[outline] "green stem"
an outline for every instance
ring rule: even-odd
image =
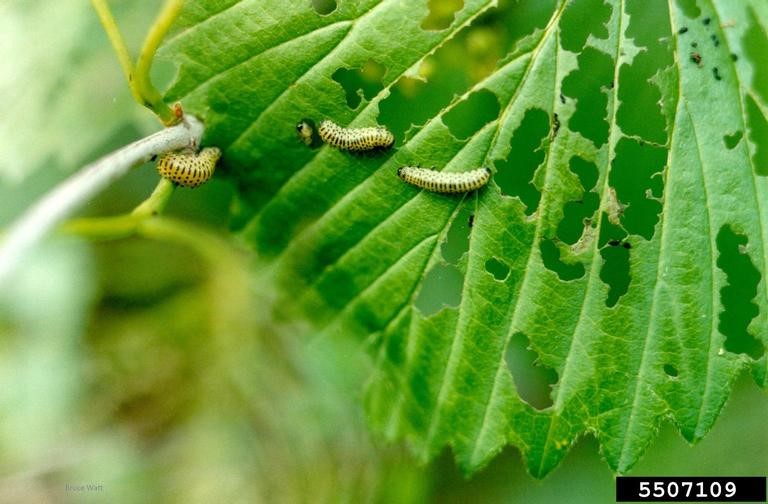
[[[143,103],[144,101],[137,87],[133,86],[133,77],[135,70],[133,62],[121,33],[117,25],[106,0],[91,0],[92,5],[97,14],[115,52],[129,86],[131,92],[137,102]]]
[[[62,225],[61,231],[100,240],[125,238],[136,234],[144,221],[161,213],[167,204],[174,190],[174,184],[167,179],[161,178],[157,186],[149,197],[128,214],[110,217],[79,218],[73,219]]]
[[[83,218],[73,219],[65,223],[61,226],[61,230],[66,233],[85,237],[96,240],[110,240],[130,237],[134,235],[143,218],[130,214],[112,217],[90,218]]]
[[[130,214],[137,217],[144,218],[160,214],[166,206],[174,190],[175,186],[172,182],[162,177],[158,184],[150,196],[143,202],[136,207]]]
[[[148,106],[160,117],[164,124],[169,125],[177,123],[179,119],[172,109],[166,105],[161,94],[151,83],[149,75],[152,62],[157,49],[183,6],[184,0],[166,0],[165,4],[146,37],[145,41],[138,58],[136,66],[136,78],[135,85]]]
[[[149,74],[152,62],[157,49],[183,6],[184,0],[167,0],[164,6],[147,35],[135,66],[106,0],[91,0],[92,4],[98,15],[101,23],[116,53],[131,92],[137,102],[153,111],[167,127],[180,122],[180,116],[164,102],[162,95],[151,83]]]

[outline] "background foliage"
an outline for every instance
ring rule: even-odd
[[[546,221],[552,234],[540,242],[538,272],[560,280],[587,278],[601,290],[594,303],[623,306],[634,292],[616,289],[632,255],[606,243],[614,239],[659,256],[657,222],[643,214],[624,226],[635,233],[600,238],[602,248],[588,251],[583,272],[568,270],[585,259],[557,258],[578,242],[583,209],[565,226],[568,204],[597,205],[607,193],[589,190],[607,182],[608,156],[595,168],[551,161],[568,182],[548,196],[539,163],[585,146],[575,135],[621,150],[595,117],[578,118],[579,104],[611,99],[610,80],[601,80],[601,56],[586,49],[555,66],[543,55],[525,94],[542,108],[513,107],[498,121],[509,78],[522,79],[521,61],[506,53],[530,55],[533,47],[562,52],[584,44],[617,42],[597,25],[542,46],[554,2],[506,3],[484,14],[467,30],[458,28],[490,5],[437,3],[411,17],[424,47],[404,38],[391,42],[412,59],[379,56],[386,30],[404,30],[394,11],[378,21],[366,3],[344,3],[324,17],[305,4],[276,18],[265,2],[198,2],[184,14],[164,51],[182,68],[168,95],[209,120],[209,142],[226,148],[224,176],[196,191],[176,191],[168,212],[215,229],[245,229],[244,238],[271,266],[263,272],[235,244],[222,245],[222,261],[208,261],[180,245],[131,240],[85,246],[76,240],[53,240],[2,295],[4,380],[2,438],[3,495],[33,499],[99,499],[105,495],[61,493],[65,484],[102,483],[109,495],[132,499],[231,499],[253,494],[288,501],[304,498],[395,501],[450,500],[470,495],[490,501],[514,498],[549,501],[565,492],[584,502],[612,498],[612,479],[588,436],[541,487],[524,475],[518,453],[508,449],[470,482],[461,479],[447,451],[424,468],[398,447],[370,439],[368,423],[386,429],[389,407],[376,389],[406,370],[371,364],[362,350],[395,349],[395,332],[364,340],[373,325],[389,320],[352,303],[363,277],[345,278],[344,271],[366,271],[371,281],[379,277],[387,253],[402,254],[401,230],[430,224],[446,228],[430,263],[406,264],[402,272],[424,282],[414,303],[435,335],[457,310],[441,308],[462,303],[462,277],[512,278],[525,268],[511,261],[518,249],[495,255],[499,264],[472,264],[478,241],[499,231],[491,218],[502,210],[515,222],[509,243],[534,243],[530,216]],[[39,3],[5,4],[7,62],[14,66],[7,87],[25,98],[9,109],[24,127],[6,128],[4,153],[19,153],[1,163],[4,223],[68,171],[157,126],[131,100],[93,14],[73,0],[52,14]],[[669,426],[633,473],[753,473],[765,465],[756,448],[768,410],[765,395],[743,383],[711,437],[690,449]],[[467,202],[420,195],[389,233],[373,242],[378,255],[366,261],[370,248],[346,255],[366,231],[416,195],[388,173],[400,162],[444,163],[456,170],[489,158],[483,143],[513,117],[526,128],[509,125],[499,145],[522,153],[508,165],[528,167],[527,179],[504,181],[506,159],[496,159],[496,186]],[[352,158],[331,150],[309,151],[293,137],[293,123],[305,116],[387,124],[401,140],[391,158]],[[536,419],[563,367],[547,364],[546,331],[510,333],[510,364],[519,393]],[[760,244],[740,242],[744,229],[703,235],[720,255],[743,266],[715,275],[724,289],[749,268]],[[157,175],[145,166],[86,211],[101,215],[127,210],[149,193]],[[634,70],[654,78],[654,86],[628,88],[640,105],[654,104],[653,88],[667,91],[680,83],[656,56]],[[50,58],[24,47],[15,35],[47,23],[68,25]],[[117,3],[116,15],[135,47],[153,14],[154,4]],[[579,357],[610,390],[624,390],[623,371],[588,353]],[[745,57],[733,70],[745,72],[725,90],[762,103],[749,75],[760,70]],[[683,132],[692,125],[668,103],[658,114],[662,126],[630,135],[675,148],[668,138],[651,138],[676,117]],[[560,81],[567,107],[559,133],[550,141],[554,83]],[[443,434],[423,444],[418,429],[400,426],[389,434],[407,434],[424,455],[442,452]],[[629,193],[639,182],[651,190],[625,195],[651,205],[662,195],[648,172],[641,181],[625,180]],[[348,30],[356,30],[348,52],[315,65]],[[660,377],[669,380],[667,364],[683,375],[688,358],[665,352]],[[573,75],[583,55],[601,92]],[[637,456],[655,432],[651,420],[642,419],[646,433],[632,441]],[[611,352],[632,355],[638,341],[612,341]],[[624,123],[644,128],[647,109],[638,106]],[[398,289],[371,296],[399,306]],[[519,203],[498,199],[506,187],[518,188]],[[764,334],[765,322],[746,316],[752,334]],[[435,54],[418,66],[419,52],[441,45]],[[734,141],[743,157],[747,152],[744,129]],[[306,325],[296,308],[312,310],[316,320]],[[226,16],[227,8],[253,10],[249,16]],[[758,293],[748,291],[737,295],[743,308]],[[238,57],[246,63],[226,73],[221,69]],[[373,372],[374,382],[364,398],[360,386]],[[654,403],[652,387],[633,396]],[[297,287],[287,294],[301,303],[285,302],[284,284]],[[719,379],[728,384],[737,373],[727,368]],[[597,264],[615,264],[619,273],[604,272]],[[347,203],[339,211],[323,214],[336,201]],[[764,290],[763,277],[743,282]],[[648,409],[651,419],[665,411],[656,405]],[[722,404],[713,397],[712,422]],[[338,257],[351,258],[337,267],[327,268]],[[726,467],[722,451],[736,454]],[[713,101],[708,95],[698,97],[701,107]],[[602,416],[593,431],[611,424]],[[699,216],[702,205],[680,217]],[[470,243],[467,221],[475,213]],[[449,345],[452,339],[436,338],[435,345]],[[252,131],[238,145],[237,132]],[[259,34],[241,40],[232,33]],[[372,418],[362,418],[364,400]],[[707,429],[685,434],[694,440]],[[747,360],[730,359],[736,369]],[[36,148],[21,150],[33,138]]]

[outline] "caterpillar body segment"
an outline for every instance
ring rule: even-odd
[[[356,152],[379,150],[384,150],[390,148],[394,143],[394,136],[390,131],[383,127],[347,128],[342,127],[327,119],[320,122],[318,129],[319,137],[326,143],[341,150],[346,150]]]
[[[464,193],[479,189],[487,184],[491,175],[491,169],[484,167],[466,172],[443,172],[432,169],[417,167],[405,166],[398,169],[398,176],[403,180],[408,183],[429,191],[440,193]]]
[[[178,184],[185,187],[197,187],[208,181],[213,175],[217,161],[221,156],[221,150],[215,147],[209,147],[203,149],[198,153],[173,152],[164,154],[158,158],[157,165],[157,170],[161,176]]]

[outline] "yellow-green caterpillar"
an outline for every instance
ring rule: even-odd
[[[185,187],[196,187],[208,181],[213,175],[217,161],[221,156],[221,150],[215,147],[209,147],[203,149],[198,153],[173,152],[164,154],[159,157],[157,163],[157,168],[160,175],[165,178]]]
[[[406,182],[429,191],[441,193],[459,193],[472,191],[480,188],[487,184],[491,175],[491,169],[484,167],[466,172],[443,172],[432,169],[417,167],[405,166],[398,169],[398,176]]]
[[[342,150],[355,151],[361,151],[382,150],[390,148],[394,143],[394,135],[384,127],[344,128],[329,120],[324,120],[319,123],[318,131],[319,135],[323,142]]]

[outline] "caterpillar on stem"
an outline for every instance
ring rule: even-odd
[[[213,175],[217,161],[221,156],[221,150],[215,147],[203,148],[199,153],[179,152],[173,152],[164,154],[159,157],[157,161],[157,170],[161,176],[178,184],[185,187],[197,187],[208,181]]]

